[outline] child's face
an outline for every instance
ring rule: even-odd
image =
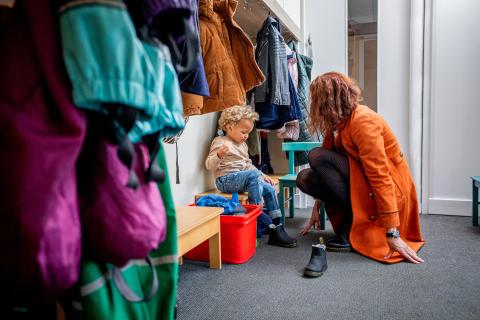
[[[226,128],[226,133],[227,137],[228,137],[236,143],[241,143],[245,142],[248,138],[249,134],[252,130],[254,125],[252,121],[247,119],[243,119],[235,125],[230,126]]]

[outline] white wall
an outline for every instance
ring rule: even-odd
[[[480,174],[480,147],[479,143],[480,131],[479,127],[480,109],[478,94],[480,83],[480,38],[478,34],[478,21],[480,21],[480,0],[459,0],[455,2],[428,0],[426,13],[431,18],[430,33],[426,36],[430,38],[428,54],[425,59],[428,67],[426,75],[428,81],[426,110],[429,115],[424,124],[424,148],[424,169],[426,173],[423,186],[424,196],[424,210],[434,214],[471,215],[471,183],[470,176]]]
[[[317,76],[330,71],[337,71],[347,74],[347,26],[346,22],[347,12],[347,0],[305,0],[305,31],[304,40],[310,34],[313,44],[313,56],[314,62],[312,72],[312,80]]]
[[[180,185],[176,184],[175,174],[176,170],[175,161],[175,145],[164,144],[169,172],[171,186],[175,204],[180,205],[191,204],[194,200],[194,195],[214,187],[214,181],[211,173],[205,169],[204,162],[208,153],[216,129],[217,113],[209,113],[211,114],[190,117],[186,127],[178,143],[179,154],[180,180]]]
[[[298,27],[302,26],[301,25],[301,9],[300,4],[301,0],[277,0],[277,1],[285,10]]]
[[[409,139],[408,135],[409,123],[409,87],[410,23],[410,1],[402,0],[378,0],[378,25],[377,78],[378,84],[377,91],[378,97],[377,112],[383,116],[389,124],[397,137],[404,154],[409,158],[408,153],[409,147],[408,143]]]

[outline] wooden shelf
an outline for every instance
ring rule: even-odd
[[[281,30],[286,42],[293,38],[302,43],[303,39],[300,29],[276,0],[239,0],[237,9],[234,18],[255,43],[257,32],[261,27],[268,14],[279,19],[281,23]]]

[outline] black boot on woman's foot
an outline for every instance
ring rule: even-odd
[[[290,237],[285,230],[283,225],[281,224],[277,225],[271,224],[269,227],[269,237],[268,244],[283,247],[289,248],[296,247],[297,245],[297,240]]]
[[[326,242],[326,248],[328,251],[339,252],[349,252],[352,250],[349,242],[347,238],[340,236],[335,236],[335,237],[331,239]]]
[[[325,243],[327,251],[340,252],[348,252],[352,251],[352,249],[349,240],[349,235],[351,227],[351,225],[350,221],[351,217],[347,218],[347,222],[342,225],[339,229],[339,234],[335,235],[335,237],[329,240]]]
[[[305,266],[304,275],[306,277],[318,277],[322,276],[327,269],[328,268],[325,247],[325,245],[319,244],[315,245],[312,245],[312,251],[310,260],[306,267]]]

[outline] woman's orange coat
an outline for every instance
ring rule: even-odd
[[[334,149],[347,155],[349,159],[350,171],[350,194],[353,213],[353,220],[350,235],[350,241],[354,250],[368,257],[382,262],[391,263],[402,261],[403,257],[396,253],[388,260],[383,259],[389,249],[385,235],[386,228],[397,227],[403,240],[416,252],[423,246],[424,241],[421,235],[419,220],[419,210],[415,186],[406,161],[394,134],[384,119],[366,106],[359,105],[348,118],[338,125],[336,138],[332,133],[325,135],[323,147],[329,149]],[[332,207],[328,213],[335,230],[341,220],[341,214]]]

